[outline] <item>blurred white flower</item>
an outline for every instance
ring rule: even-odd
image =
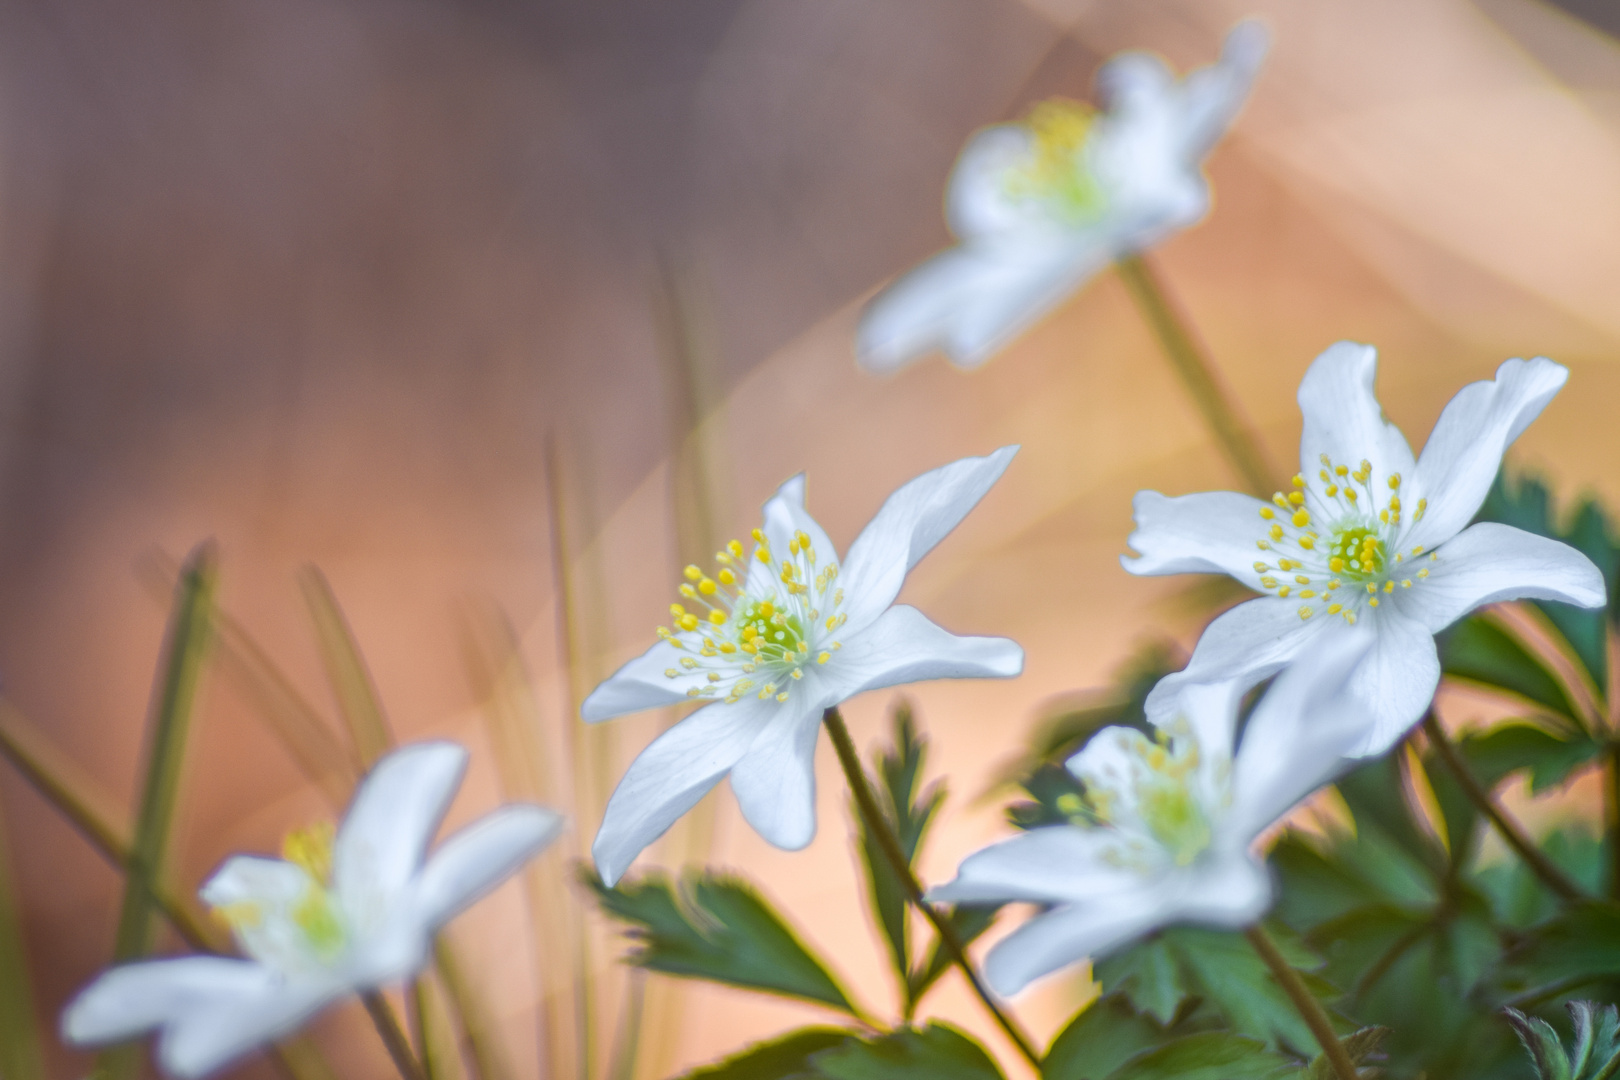
[[[1132,574],[1225,573],[1268,595],[1239,605],[1210,623],[1185,670],[1164,680],[1153,693],[1173,694],[1182,682],[1236,679],[1248,687],[1282,668],[1326,637],[1360,621],[1375,630],[1376,645],[1354,674],[1349,688],[1368,712],[1367,736],[1357,753],[1378,755],[1398,740],[1429,706],[1441,673],[1433,635],[1476,607],[1525,596],[1599,608],[1606,601],[1602,574],[1588,558],[1568,545],[1495,522],[1468,525],[1487,495],[1506,449],[1563,386],[1569,372],[1546,358],[1506,361],[1493,380],[1468,384],[1448,403],[1417,461],[1400,431],[1385,420],[1373,390],[1377,353],[1372,347],[1340,341],[1314,360],[1297,393],[1303,419],[1300,475],[1269,504],[1244,494],[1217,492],[1170,498],[1149,490],[1138,493],[1134,505],[1137,528],[1127,542],[1140,556],[1120,558]]]
[[[1013,677],[1022,671],[1023,650],[1005,638],[959,637],[937,626],[913,607],[893,603],[909,570],[959,523],[1004,472],[1018,447],[1005,447],[984,458],[965,458],[917,477],[894,492],[851,546],[841,567],[831,541],[804,508],[804,476],[787,481],[766,504],[751,557],[736,540],[716,556],[720,567],[713,578],[691,565],[680,590],[688,605],[673,605],[674,629],[659,628],[660,642],[597,687],[583,705],[582,718],[591,722],[692,700],[713,701],[658,736],[632,763],[610,800],[592,852],[604,882],[614,884],[637,855],[728,774],[745,819],[772,845],[793,851],[808,845],[816,831],[813,758],[823,711],[863,691],[938,678]]]
[[[1098,957],[1158,928],[1185,922],[1235,929],[1253,925],[1270,906],[1274,887],[1262,859],[1251,849],[1256,837],[1345,767],[1344,752],[1362,737],[1363,727],[1356,704],[1342,693],[1346,677],[1370,646],[1370,633],[1364,631],[1322,644],[1281,675],[1247,721],[1241,745],[1233,752],[1243,687],[1235,682],[1185,684],[1176,695],[1159,695],[1148,712],[1159,738],[1152,742],[1133,728],[1109,727],[1097,733],[1067,764],[1084,785],[1083,797],[1065,796],[1059,805],[1074,823],[1040,827],[971,855],[964,861],[956,879],[931,891],[931,900],[966,903],[1027,902],[1049,906],[990,950],[984,971],[997,993],[1015,994],[1032,980],[1087,957]]]
[[[1101,68],[1096,81],[1109,108],[1100,115],[1082,103],[1060,99],[1039,103],[1025,122],[992,126],[976,134],[964,148],[949,181],[946,199],[948,224],[960,243],[909,271],[875,296],[863,312],[857,339],[858,362],[873,372],[892,372],[937,347],[961,368],[977,367],[1051,307],[1115,258],[1145,249],[1203,218],[1211,199],[1201,163],[1241,108],[1267,49],[1268,33],[1260,22],[1248,19],[1229,31],[1220,60],[1178,81],[1160,58],[1144,52],[1122,53]]]
[[[209,1074],[256,1047],[288,1034],[321,1008],[342,996],[406,978],[426,964],[435,930],[507,877],[557,835],[563,819],[549,810],[522,804],[504,806],[447,839],[429,859],[424,857],[464,773],[467,754],[459,745],[433,741],[404,747],[383,758],[362,782],[340,829],[311,829],[290,836],[282,859],[233,855],[205,885],[200,895],[231,927],[247,959],[195,956],[127,964],[104,972],[68,1005],[61,1024],[65,1038],[76,1045],[122,1041],[159,1028],[158,1058],[166,1072],[185,1079]]]

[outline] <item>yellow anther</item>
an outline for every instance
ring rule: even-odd
[[[1333,497],[1337,495],[1339,490],[1338,486],[1334,484],[1329,484],[1326,489],[1326,495],[1329,497]]]
[[[1380,600],[1376,597],[1372,597],[1368,602],[1369,606],[1375,608],[1379,606]]]
[[[1377,587],[1375,583],[1367,583],[1366,590],[1369,594],[1373,594],[1377,592]]]
[[[710,623],[717,626],[722,625],[726,622],[727,616],[725,612],[719,609],[711,610],[708,616]]]
[[[726,586],[734,585],[737,579],[735,575],[730,569],[722,569],[717,576],[719,583]]]
[[[1260,579],[1264,588],[1268,589],[1276,588],[1278,584],[1277,580],[1273,577],[1266,576]]]
[[[1355,613],[1347,610],[1343,612],[1343,616],[1348,624],[1354,625],[1356,621]]]
[[[1345,477],[1348,473],[1348,468],[1342,464],[1334,468],[1334,474],[1340,477]]]
[[[795,556],[799,553],[800,547],[797,536],[790,539],[789,550],[791,555]]]
[[[1388,485],[1391,490],[1395,490],[1399,488],[1402,480],[1401,475],[1397,473],[1389,476],[1388,481]]]
[[[1300,509],[1293,514],[1292,521],[1293,525],[1298,528],[1302,528],[1310,524],[1311,518],[1308,510]]]
[[[1285,585],[1278,588],[1278,595],[1281,597],[1287,597],[1290,593],[1290,586]]]
[[[1385,523],[1389,523],[1390,517],[1389,510],[1381,510],[1379,514],[1380,520]]]
[[[1301,548],[1307,550],[1313,550],[1317,538],[1309,533],[1298,538],[1298,543]]]
[[[1357,501],[1358,497],[1356,491],[1353,489],[1347,487],[1343,489],[1343,493],[1346,499],[1353,503]]]
[[[1280,541],[1284,535],[1284,531],[1281,525],[1274,524],[1270,527],[1269,534],[1273,541]]]
[[[1411,579],[1405,579],[1401,581],[1402,588],[1411,588],[1413,583]]]
[[[1254,562],[1253,567],[1256,572],[1264,572],[1270,569],[1269,564],[1262,562]]]
[[[1272,520],[1275,516],[1275,512],[1269,507],[1261,507],[1259,510],[1259,514],[1263,519]]]
[[[721,676],[715,672],[708,672],[707,678],[710,683],[716,683],[721,680]]]
[[[1260,550],[1271,550],[1271,544],[1267,541],[1262,539],[1256,542],[1257,546]]]
[[[675,678],[679,676],[679,671],[674,668],[668,668],[664,673],[667,678]]]
[[[1429,574],[1428,568],[1425,568],[1418,571],[1417,576],[1419,579],[1426,578]]]
[[[752,538],[759,544],[766,544],[767,542],[765,535],[761,529],[757,527],[750,531]]]
[[[680,665],[688,670],[694,670],[698,665],[698,661],[690,657],[683,657],[680,661]]]
[[[1308,606],[1302,606],[1298,612],[1299,616],[1302,620],[1307,619],[1312,615],[1313,609]]]
[[[1279,492],[1273,495],[1272,502],[1280,508],[1284,509],[1288,509],[1287,497],[1283,493]]]
[[[712,596],[717,592],[718,586],[714,580],[706,577],[699,582],[698,587],[699,592],[706,596]]]
[[[1384,586],[1384,593],[1393,593],[1396,584],[1392,581],[1387,581]]]
[[[1319,454],[1319,459],[1322,465],[1326,467],[1331,467],[1332,463],[1330,457],[1324,453]]]
[[[1319,478],[1325,483],[1329,482],[1331,478],[1329,473],[1324,469],[1319,471]]]
[[[803,675],[802,669],[794,668],[790,673],[791,677],[796,680],[802,679]]]
[[[703,695],[703,690],[698,687],[691,687],[686,692],[686,696],[689,698],[695,698]]]
[[[1398,513],[1401,508],[1401,503],[1398,495],[1392,495],[1389,501],[1389,509],[1393,512]]]
[[[1413,548],[1411,554],[1415,557],[1424,553],[1425,549],[1421,544]]]
[[[760,616],[767,619],[771,617],[776,613],[776,609],[774,605],[771,601],[764,601],[759,605],[758,612]]]
[[[685,577],[690,581],[697,582],[703,575],[701,569],[695,565],[688,565],[683,572]]]
[[[1327,610],[1329,614],[1338,614],[1342,609],[1342,605],[1336,603],[1328,605]]]
[[[830,660],[831,656],[830,652],[822,651],[817,657],[817,664],[825,664]]]
[[[677,603],[671,605],[670,610],[672,617],[678,621],[678,620],[687,613],[682,605]]]
[[[1309,577],[1302,575],[1296,575],[1295,582],[1302,585],[1309,584],[1311,579]]]
[[[1414,521],[1421,521],[1422,518],[1426,510],[1426,499],[1420,499],[1418,503],[1418,508],[1414,517]]]
[[[776,700],[779,702],[785,702],[789,696],[788,692],[784,691],[776,695]]]
[[[737,540],[733,539],[727,543],[727,549],[733,557],[741,557],[743,553],[743,548],[741,543]]]
[[[1302,598],[1313,598],[1317,595],[1313,590],[1305,589],[1298,594]]]
[[[686,614],[678,620],[679,624],[684,631],[693,631],[698,627],[699,622],[696,616],[691,614]]]
[[[1297,489],[1303,490],[1307,484],[1301,475],[1297,474],[1292,479],[1292,485]]]
[[[689,584],[682,583],[679,587],[678,592],[683,596],[689,599],[695,599],[697,595],[696,590]]]
[[[324,885],[329,881],[331,875],[332,849],[335,839],[335,828],[329,823],[322,822],[303,829],[295,830],[287,835],[283,842],[283,856],[285,860],[302,868],[315,881]]]
[[[737,646],[730,642],[723,642],[718,645],[719,651],[723,654],[731,654],[737,652]]]
[[[1295,507],[1303,505],[1304,499],[1303,493],[1296,491],[1289,494],[1288,501]]]
[[[762,546],[757,548],[755,553],[758,560],[762,563],[769,564],[771,557],[768,548]]]

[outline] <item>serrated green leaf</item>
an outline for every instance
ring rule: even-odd
[[[1438,636],[1436,642],[1444,674],[1510,693],[1574,721],[1577,713],[1558,680],[1509,634],[1480,615],[1461,620]]]
[[[1360,1029],[1344,1037],[1340,1041],[1351,1061],[1360,1070],[1368,1060],[1379,1052],[1390,1032],[1389,1028],[1381,1026],[1368,1026]],[[1338,1080],[1336,1070],[1325,1054],[1319,1053],[1312,1059],[1302,1080]]]
[[[1550,1024],[1539,1018],[1526,1015],[1512,1008],[1506,1008],[1503,1013],[1532,1061],[1538,1080],[1574,1080],[1569,1061],[1557,1033]]]
[[[1267,966],[1241,934],[1194,927],[1178,927],[1166,933],[1187,979],[1188,988],[1221,1014],[1233,1031],[1259,1039],[1272,1047],[1281,1044],[1303,1053],[1314,1045],[1314,1037],[1283,989],[1278,985]],[[1331,998],[1338,996],[1333,986],[1309,978],[1308,972],[1322,963],[1288,935],[1278,934],[1278,945],[1292,966],[1299,968],[1318,997]]]
[[[683,1074],[678,1080],[785,1080],[813,1075],[809,1059],[815,1054],[838,1046],[853,1038],[855,1034],[849,1030],[833,1028],[804,1028],[768,1041],[754,1044],[740,1052],[712,1065],[707,1065]]]
[[[1001,909],[1001,905],[978,906],[958,905],[941,911],[954,927],[959,940],[964,947],[970,945],[989,929]],[[936,935],[926,960],[907,975],[908,999],[913,1007],[949,969],[952,963],[950,955]]]
[[[1223,1032],[1205,1032],[1182,1037],[1137,1055],[1110,1076],[1108,1080],[1270,1080],[1291,1075],[1297,1071],[1297,1065],[1290,1059],[1269,1049],[1259,1040]]]
[[[935,1022],[918,1029],[900,1029],[873,1040],[851,1040],[840,1046],[814,1055],[811,1059],[815,1076],[829,1080],[1004,1080],[1001,1072],[989,1054],[973,1039],[951,1025]]]
[[[1182,1002],[1192,992],[1185,984],[1173,951],[1163,933],[1141,941],[1126,949],[1094,962],[1094,976],[1106,993],[1124,995],[1137,1009],[1147,1013],[1166,1026],[1172,1022]]]
[[[1041,1073],[1043,1080],[1104,1080],[1132,1057],[1157,1045],[1165,1039],[1164,1028],[1135,1009],[1124,995],[1115,993],[1102,996],[1092,1001],[1069,1022],[1053,1041],[1042,1062]]]
[[[638,945],[626,959],[640,967],[667,974],[707,980],[811,1001],[858,1016],[862,1015],[820,959],[815,956],[772,907],[751,885],[739,878],[704,872],[683,881],[680,896],[666,877],[655,873],[607,889],[594,874],[585,874],[586,884],[594,890],[605,913],[631,924],[628,934]]]

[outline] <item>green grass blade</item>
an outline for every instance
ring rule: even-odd
[[[44,1074],[33,995],[21,925],[20,905],[11,866],[4,820],[0,817],[0,1076],[7,1080],[43,1080]]]
[[[126,866],[126,881],[113,955],[115,963],[146,956],[156,944],[158,906],[152,894],[163,877],[193,711],[210,637],[211,607],[217,579],[217,557],[213,542],[205,542],[192,551],[180,573],[149,721],[146,772]],[[98,1059],[97,1074],[106,1077],[128,1077],[139,1069],[139,1051],[127,1045],[106,1051]]]

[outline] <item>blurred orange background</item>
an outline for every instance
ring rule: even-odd
[[[1120,283],[1106,272],[981,371],[964,375],[935,358],[884,381],[857,372],[850,344],[861,298],[948,239],[938,211],[945,174],[966,135],[1052,94],[1086,96],[1099,60],[1124,47],[1152,47],[1181,69],[1213,59],[1226,26],[1256,10],[1272,24],[1275,48],[1247,110],[1211,160],[1215,212],[1154,255],[1281,470],[1291,470],[1299,426],[1293,391],[1310,359],[1340,337],[1378,345],[1384,407],[1418,445],[1449,395],[1511,356],[1549,355],[1572,369],[1569,385],[1512,453],[1562,492],[1620,493],[1620,40],[1613,9],[1593,1],[1584,16],[1530,0],[902,0],[882,5],[806,0],[531,2],[508,0],[230,0],[124,6],[41,0],[0,6],[0,668],[9,700],[113,794],[132,801],[165,614],[132,570],[144,553],[219,538],[223,602],[321,707],[332,710],[294,574],[317,563],[334,583],[401,738],[448,734],[471,745],[475,762],[452,825],[497,801],[496,767],[462,659],[461,618],[469,601],[498,604],[519,631],[554,748],[571,719],[558,642],[546,445],[557,447],[569,568],[589,598],[578,668],[599,678],[649,643],[683,565],[669,460],[696,415],[724,534],[745,534],[777,483],[806,470],[810,508],[842,548],[896,484],[946,461],[1017,441],[1024,451],[978,511],[913,574],[904,596],[954,631],[1014,636],[1028,651],[1027,673],[1010,684],[930,684],[910,690],[953,795],[922,865],[930,881],[1006,827],[985,788],[1052,695],[1101,683],[1142,638],[1165,632],[1190,645],[1199,627],[1180,580],[1132,579],[1119,568],[1134,491],[1229,488],[1235,481]],[[193,886],[231,850],[273,850],[283,832],[327,812],[315,790],[224,680],[211,680],[195,728],[173,858]],[[8,765],[0,764],[0,795],[44,1025],[108,958],[122,882]],[[822,743],[819,838],[800,854],[769,849],[718,790],[712,863],[741,868],[763,885],[866,1003],[887,1011],[894,993],[850,853],[846,792]],[[537,1077],[535,982],[529,928],[514,884],[454,927],[499,1013],[515,1076]],[[816,1016],[809,1007],[685,983],[678,1029],[637,1067],[650,1080]],[[388,1063],[357,1007],[323,1018],[315,1031],[344,1077],[386,1076]],[[1086,990],[1081,978],[1050,981],[1015,1003],[1043,1038]],[[685,411],[667,314],[672,289],[699,360],[698,400]],[[924,1007],[1004,1046],[953,976]],[[669,717],[618,720],[604,738],[620,768]],[[886,694],[847,709],[858,743],[885,732]],[[91,1060],[49,1040],[51,1075],[79,1075]],[[589,845],[592,809],[570,805],[576,851]],[[653,850],[639,865],[674,865],[679,853]]]

